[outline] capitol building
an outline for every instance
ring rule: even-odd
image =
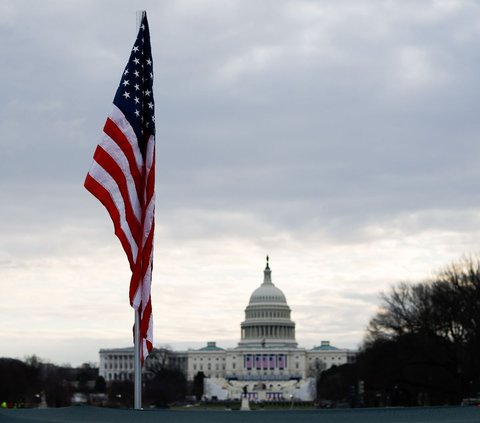
[[[331,345],[329,341],[321,341],[320,345],[310,349],[299,347],[295,335],[295,323],[291,318],[291,311],[284,294],[272,281],[272,275],[267,256],[267,261],[262,283],[251,295],[245,311],[245,319],[240,323],[241,337],[237,347],[224,349],[209,341],[204,348],[170,352],[168,358],[169,364],[183,371],[190,382],[201,371],[204,375],[204,394],[207,399],[215,398],[221,400],[240,398],[244,391],[251,400],[261,401],[295,399],[309,402],[315,398],[315,377],[322,370],[354,361],[356,353],[350,350],[337,348]],[[107,381],[133,379],[133,347],[117,349],[100,349],[100,364],[99,373]]]

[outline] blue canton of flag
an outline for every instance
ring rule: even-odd
[[[148,24],[147,20],[143,18],[137,38],[114,99],[113,103],[123,112],[136,134],[142,154],[145,158],[145,150],[147,141],[150,135],[155,135],[155,124],[153,90],[153,65]]]

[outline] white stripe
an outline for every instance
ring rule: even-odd
[[[153,318],[151,314],[150,318],[146,336],[146,340],[147,340],[153,344]],[[146,358],[147,357],[149,353],[147,347],[147,345],[145,339],[142,339],[143,353],[144,358]]]
[[[134,294],[132,302],[132,307],[137,310],[142,303],[142,313],[145,308],[146,303],[150,294],[151,280],[151,273],[153,258],[153,238],[152,240],[152,247],[150,256],[149,261],[149,265],[145,274],[137,289]],[[154,210],[155,206],[154,195],[151,200],[147,206],[145,214],[144,228],[143,229],[142,245],[145,246],[145,243],[152,229],[154,220]]]
[[[154,221],[155,201],[155,194],[154,194],[147,205],[145,211],[145,218],[143,230],[143,234],[142,241],[143,245],[144,245],[152,229],[153,221]]]
[[[145,309],[149,298],[151,294],[151,285],[152,269],[153,253],[153,249],[152,247],[152,252],[149,259],[149,264],[144,277],[141,285],[142,297],[142,315]]]
[[[155,144],[154,142],[155,140],[153,135],[151,135],[148,140],[147,142],[146,155],[145,163],[147,172],[147,174],[149,173],[152,167],[154,159],[155,148]]]
[[[105,133],[99,145],[108,153],[117,164],[126,178],[126,185],[131,205],[136,218],[140,225],[142,215],[141,206],[139,200],[139,192],[137,195],[135,181],[131,173],[128,160],[124,153],[115,141],[106,134]],[[141,170],[139,172],[141,175]]]
[[[134,131],[127,119],[120,109],[114,105],[113,106],[112,113],[110,114],[110,118],[119,128],[123,133],[132,147],[135,156],[135,160],[137,164],[138,169],[142,169],[143,165],[143,158],[138,144],[138,140]]]
[[[142,316],[145,310],[148,300],[150,296],[151,288],[152,265],[153,255],[153,247],[152,249],[152,255],[151,253],[149,264],[146,271],[143,279],[139,285],[134,295],[132,303],[132,307],[138,310],[141,304],[141,312]]]
[[[133,309],[138,310],[140,307],[142,301],[141,292],[141,284],[139,284],[139,286],[134,294],[132,302],[132,308],[135,308]]]
[[[125,206],[117,184],[107,171],[95,161],[94,161],[89,171],[89,175],[108,191],[119,213],[120,219],[120,226],[123,232],[124,232],[129,243],[133,259],[135,262],[138,249],[137,244],[131,232],[127,221],[126,220]]]
[[[142,280],[139,284],[137,290],[135,291],[132,303],[132,307],[138,310],[141,304],[141,313],[142,317],[144,312],[151,294],[152,265],[153,261],[153,239],[152,242],[152,247],[149,259],[149,263],[144,276]]]

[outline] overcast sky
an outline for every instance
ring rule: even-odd
[[[326,339],[338,347],[355,348],[361,343],[367,323],[380,305],[379,294],[400,281],[420,282],[464,254],[477,254],[480,235],[480,128],[478,96],[480,89],[480,6],[477,1],[287,0],[38,1],[2,0],[0,7],[0,152],[0,356],[23,357],[33,354],[56,363],[97,362],[99,348],[131,346],[133,314],[128,302],[129,268],[104,207],[82,185],[136,35],[136,9],[148,10],[154,62],[157,135],[157,224],[153,283],[154,343],[183,349],[214,341],[224,347],[236,346],[250,293],[262,282],[265,257],[269,253],[273,281],[287,295],[300,346],[311,347]]]

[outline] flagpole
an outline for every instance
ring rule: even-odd
[[[134,309],[134,410],[142,410],[142,375],[141,352],[140,325],[140,309]],[[142,20],[146,12],[147,11],[136,11],[136,27],[138,33]]]
[[[139,310],[134,310],[134,410],[142,410],[142,378],[141,357],[140,350],[141,346],[140,337],[140,323]]]

